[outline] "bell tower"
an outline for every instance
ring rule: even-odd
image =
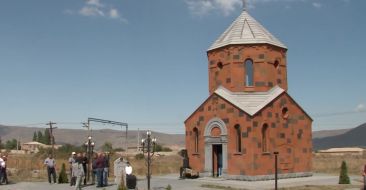
[[[286,57],[287,47],[276,38],[249,14],[244,6],[242,13],[211,46],[207,52],[208,60],[209,82],[209,91],[211,95],[220,85],[233,92],[265,92],[277,85],[287,91],[287,66]],[[242,3],[245,5],[245,1]]]

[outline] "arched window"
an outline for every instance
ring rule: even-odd
[[[262,128],[262,152],[268,152],[268,124],[264,124]]]
[[[274,63],[274,66],[277,70],[279,66],[279,61],[277,59]]]
[[[245,62],[245,74],[246,72],[245,76],[246,86],[253,86],[253,61],[249,59],[248,58]]]
[[[199,139],[198,129],[196,128],[193,129],[194,137],[194,152],[197,153],[198,153],[198,145],[199,141],[198,143]]]
[[[286,107],[282,108],[282,116],[285,120],[286,119],[289,117],[288,109],[289,108]]]
[[[240,153],[241,151],[242,153],[241,138],[241,130],[240,125],[235,125],[234,129],[235,127],[236,141],[236,151]]]
[[[217,65],[217,66],[220,70],[223,69],[223,65],[222,62],[219,62]]]

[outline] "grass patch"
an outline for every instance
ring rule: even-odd
[[[343,159],[347,164],[348,170],[348,174],[351,175],[357,175],[361,176],[362,175],[363,167],[366,162],[366,155],[340,155],[338,156],[336,155],[316,154],[314,155],[313,156],[313,172],[320,173],[324,173],[336,175],[339,175],[340,171],[340,169]]]

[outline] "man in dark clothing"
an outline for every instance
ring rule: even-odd
[[[56,164],[54,159],[53,159],[52,155],[48,155],[50,156],[44,161],[44,165],[47,166],[47,170],[48,178],[49,183],[51,184],[51,175],[53,176],[53,180],[55,184],[56,182],[56,173],[55,168]]]
[[[107,155],[103,153],[102,156],[103,154],[104,163],[103,178],[103,182],[104,186],[107,186],[108,184],[109,167],[109,155],[105,156]]]
[[[92,185],[96,184],[95,183],[95,178],[97,174],[97,168],[96,163],[98,156],[95,152],[93,155],[92,164]]]
[[[86,179],[87,169],[88,159],[86,155],[86,153],[83,153],[82,161],[82,165],[84,172],[85,176],[84,179],[84,185],[86,185]]]
[[[135,175],[132,174],[128,175],[127,173],[126,177],[127,189],[130,190],[130,189],[132,190],[136,189],[137,181],[137,179]]]
[[[97,182],[97,187],[102,187],[104,186],[103,179],[103,173],[105,165],[105,161],[103,156],[100,152],[96,161],[97,177],[98,184]]]
[[[185,178],[185,169],[188,168],[189,168],[189,158],[188,158],[186,150],[182,150],[182,158],[183,156],[182,163],[182,167],[180,167],[180,178],[183,179]]]

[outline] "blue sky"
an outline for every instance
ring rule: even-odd
[[[75,0],[52,1],[46,0],[3,0],[0,7],[0,123],[12,125],[45,126],[37,123],[44,123],[50,120],[58,122],[59,128],[82,128],[78,123],[92,117],[128,122],[132,129],[149,129],[172,133],[184,133],[183,121],[208,97],[208,79],[206,50],[241,12],[241,0],[91,0],[87,1]],[[360,0],[253,0],[248,2],[250,14],[262,24],[288,47],[288,71],[289,93],[314,119],[313,130],[349,128],[365,122],[366,88],[366,69],[365,58],[366,30],[365,13],[366,1]]]

